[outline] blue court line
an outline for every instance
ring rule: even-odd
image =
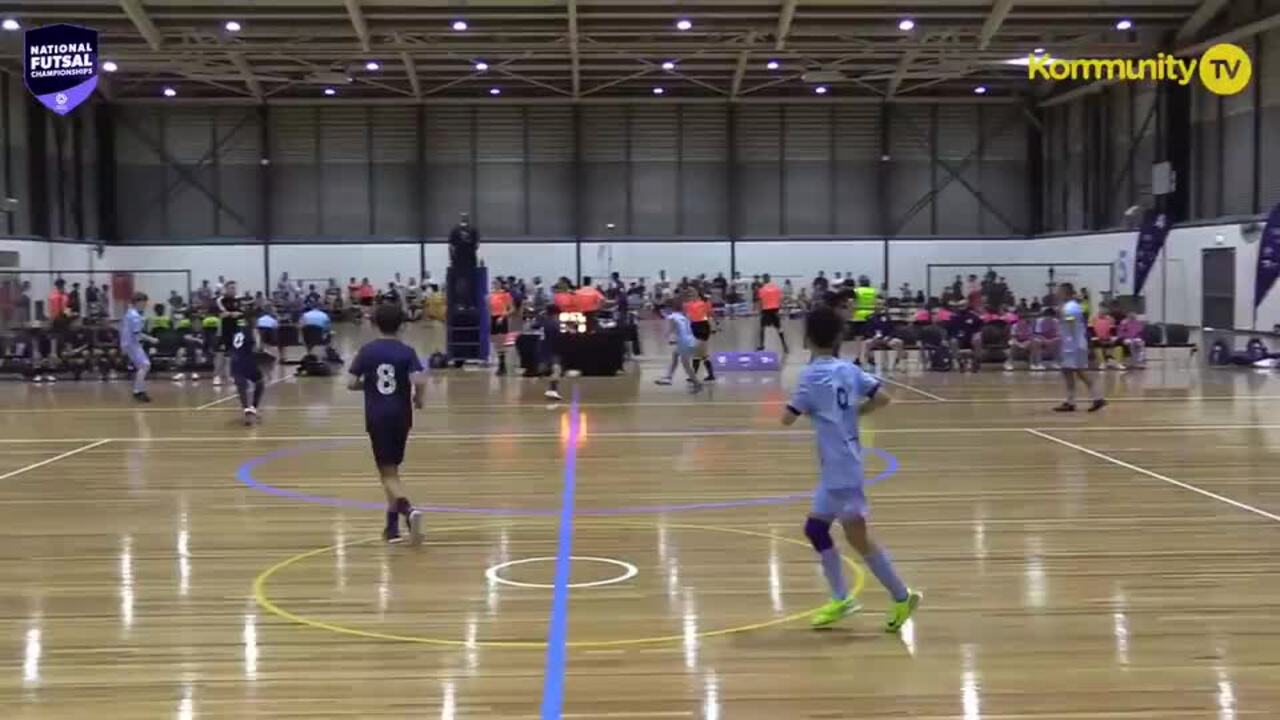
[[[552,603],[547,641],[541,716],[543,720],[560,720],[563,707],[569,583],[575,509],[577,444],[580,426],[578,405],[579,393],[575,386],[569,411],[569,426],[566,440],[565,463]]]
[[[376,511],[384,510],[385,503],[309,494],[305,492],[270,485],[256,478],[254,472],[260,466],[277,460],[344,446],[351,443],[323,443],[284,448],[249,459],[237,468],[237,480],[249,488],[264,493],[311,504]],[[722,501],[583,509],[576,513],[581,516],[604,516],[633,515],[780,505],[812,499],[812,491],[797,493]],[[415,505],[416,509],[426,512],[505,516],[548,517],[557,515],[560,511],[555,508],[493,508],[435,505]],[[897,473],[900,467],[900,460],[893,454],[878,448],[864,447],[865,451],[878,456],[885,461],[885,469],[865,481],[867,486],[874,485]]]

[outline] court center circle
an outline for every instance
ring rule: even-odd
[[[269,596],[268,585],[272,577],[294,565],[348,547],[371,544],[380,541],[380,537],[371,537],[311,550],[288,557],[262,571],[253,582],[252,591],[255,602],[265,611],[294,624],[344,635],[369,639],[452,647],[487,647],[540,649],[548,647],[543,641],[499,640],[474,640],[408,635],[370,630],[321,620],[281,607]],[[703,630],[692,636],[702,639],[745,633],[791,623],[808,617],[819,608],[815,607],[783,616],[743,625]],[[688,634],[676,634],[606,640],[568,641],[565,646],[571,648],[598,648],[623,647],[689,641]],[[723,533],[777,541],[809,550],[810,543],[798,539],[745,529],[705,525],[665,523],[667,529]],[[865,586],[866,574],[862,566],[846,556],[841,558],[852,573],[849,593],[856,598]],[[615,521],[584,521],[582,525],[590,527],[657,528],[658,523]],[[428,536],[473,529],[498,527],[496,522],[480,525],[427,528]],[[523,521],[506,525],[536,524],[536,521]]]
[[[570,561],[587,561],[604,563],[622,568],[623,573],[614,577],[596,581],[566,584],[566,588],[575,589],[597,587],[624,582],[638,575],[639,571],[635,565],[615,559],[589,556],[569,556]],[[557,557],[545,556],[510,561],[489,567],[485,572],[486,578],[493,582],[516,587],[546,589],[555,589],[555,584],[537,583],[529,583],[501,578],[500,571],[506,568],[540,562],[557,562]]]

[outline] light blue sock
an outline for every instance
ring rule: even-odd
[[[908,598],[909,590],[896,573],[891,559],[885,550],[877,548],[876,551],[864,557],[865,562],[879,581],[889,593],[895,602],[902,602]]]
[[[825,550],[820,553],[820,560],[823,572],[830,587],[833,598],[839,600],[848,599],[849,593],[843,570],[842,559],[834,547]]]

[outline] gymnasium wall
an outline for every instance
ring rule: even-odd
[[[274,240],[306,242],[398,241],[443,237],[465,209],[489,239],[568,239],[613,234],[635,238],[922,234],[1009,235],[1029,232],[1025,170],[1027,120],[1019,107],[1008,103],[871,105],[867,104],[722,105],[664,102],[657,104],[558,106],[483,105],[367,106],[344,104],[244,107],[149,104],[114,106],[118,224],[122,242],[237,242],[269,236]]]
[[[935,293],[957,273],[981,273],[985,267],[962,268],[954,266],[994,264],[1020,298],[1043,294],[1049,266],[1054,265],[1055,279],[1090,288],[1096,295],[1109,289],[1127,295],[1132,289],[1135,230],[1115,233],[1053,236],[1030,239],[918,239],[837,241],[739,242],[707,241],[627,242],[599,239],[583,242],[579,253],[573,242],[510,242],[483,245],[480,255],[493,274],[551,278],[575,275],[580,261],[582,274],[600,277],[615,270],[627,277],[654,277],[664,268],[671,278],[704,273],[730,272],[731,261],[744,274],[768,273],[804,285],[819,271],[866,274],[878,284],[887,278],[895,295],[903,283]],[[193,269],[193,283],[222,276],[236,279],[250,292],[263,289],[267,262],[273,284],[282,272],[320,284],[331,275],[343,283],[353,275],[383,285],[399,271],[406,279],[422,265],[438,280],[447,264],[447,247],[440,243],[377,243],[355,246],[329,243],[281,245],[238,244],[147,246],[108,246],[100,259],[88,245],[21,240],[0,240],[0,250],[16,250],[24,268],[94,269],[100,273],[121,270]],[[1253,286],[1258,244],[1244,242],[1237,224],[1175,228],[1144,289],[1149,319],[1199,325],[1201,313],[1201,250],[1212,246],[1236,249],[1236,327],[1251,327]],[[158,298],[179,287],[179,276],[139,273],[139,286]],[[1278,290],[1260,307],[1257,328],[1268,329],[1280,322],[1280,294]],[[40,294],[47,292],[47,280],[32,276]],[[1116,264],[1124,252],[1125,268]]]
[[[1135,205],[1152,205],[1152,166],[1168,123],[1150,83],[1117,83],[1100,92],[1044,110],[1044,229],[1052,232],[1096,230],[1124,226],[1124,210]],[[1280,201],[1280,27],[1237,41],[1254,59],[1253,82],[1240,94],[1226,97],[1209,93],[1199,82],[1191,84],[1191,177],[1178,179],[1190,187],[1190,219],[1203,221],[1265,213]],[[1255,12],[1251,2],[1228,3],[1227,11],[1241,25]]]

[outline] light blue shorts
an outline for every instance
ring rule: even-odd
[[[144,349],[140,347],[125,348],[125,353],[134,366],[136,368],[144,366],[150,367],[150,360]]]
[[[869,505],[863,487],[858,486],[835,488],[820,487],[815,490],[811,510],[811,514],[822,516],[839,518],[856,517],[866,518],[869,514]]]
[[[1060,364],[1061,368],[1065,370],[1085,370],[1089,369],[1088,350],[1068,350],[1064,349],[1061,353]]]

